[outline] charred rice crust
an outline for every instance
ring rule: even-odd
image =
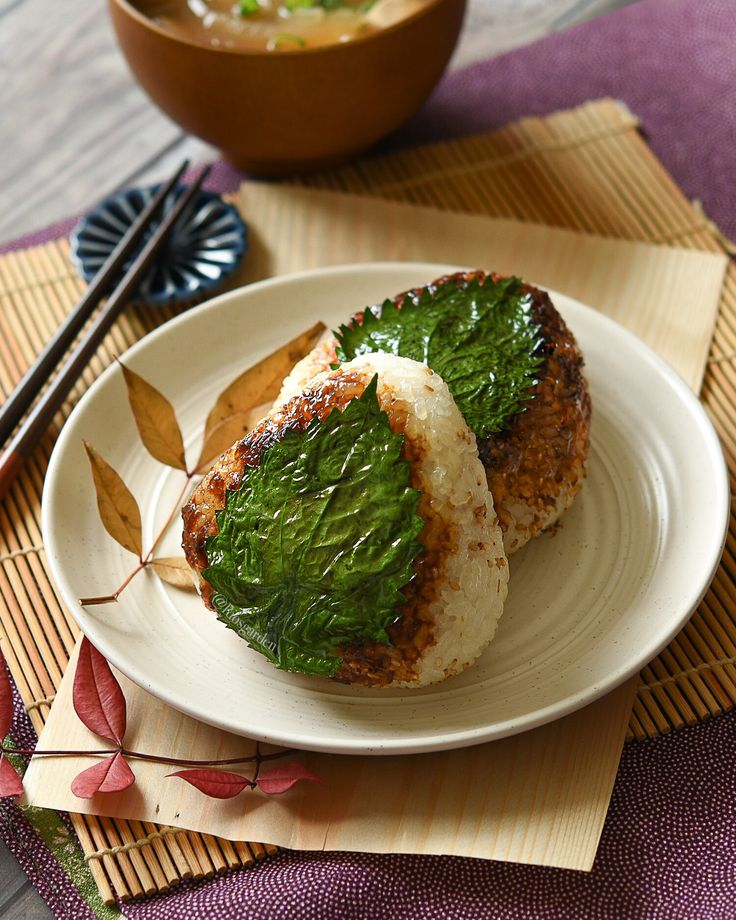
[[[413,563],[414,576],[403,592],[407,601],[397,609],[397,619],[386,629],[394,646],[375,643],[351,643],[338,649],[342,662],[335,680],[370,686],[384,686],[396,681],[411,681],[416,678],[416,662],[435,641],[432,617],[428,613],[430,603],[436,599],[439,585],[444,576],[447,556],[457,550],[458,538],[455,526],[432,508],[417,479],[417,462],[428,449],[421,439],[406,436],[406,416],[385,386],[379,394],[382,407],[387,411],[392,430],[405,436],[403,456],[412,463],[410,484],[421,491],[418,512],[425,524],[418,538],[425,548]],[[202,481],[182,510],[184,526],[182,545],[188,562],[199,575],[207,568],[206,541],[217,533],[215,512],[225,507],[226,491],[240,489],[247,468],[259,466],[264,452],[290,430],[301,431],[316,417],[322,420],[334,409],[343,410],[349,401],[360,396],[369,381],[367,377],[338,371],[287,402],[227,451]],[[200,589],[205,604],[214,611],[211,585],[201,578]]]
[[[586,474],[586,463],[589,447],[591,404],[583,371],[584,360],[573,336],[545,292],[525,284],[523,290],[533,297],[532,315],[542,334],[544,363],[523,410],[510,419],[507,429],[477,443],[503,531],[507,530],[513,519],[507,510],[517,504],[525,505],[536,512],[528,536],[534,536],[549,523],[549,516],[563,497],[568,505],[580,489]]]

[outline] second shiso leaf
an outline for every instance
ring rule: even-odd
[[[523,409],[537,380],[536,375],[543,360],[540,331],[532,316],[533,299],[520,279],[487,277],[481,281],[474,279],[464,284],[449,283],[427,287],[407,295],[402,304],[387,299],[377,310],[366,310],[361,321],[339,326],[337,356],[340,362],[371,352],[385,352],[423,362],[441,376],[447,384],[463,416],[478,438],[485,438],[505,428],[510,418]]]

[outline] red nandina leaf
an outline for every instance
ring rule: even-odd
[[[106,793],[123,791],[135,782],[135,775],[119,751],[83,771],[76,776],[71,785],[71,790],[77,797],[85,799],[92,798],[97,792]]]
[[[269,795],[277,795],[287,791],[300,781],[306,781],[314,783],[321,783],[322,779],[299,763],[288,763],[275,768],[259,776],[256,782],[261,791]]]
[[[12,691],[5,665],[5,660],[1,650],[0,653],[0,741],[6,737],[10,730],[12,722],[13,712],[13,702]]]
[[[247,777],[230,772],[207,769],[190,769],[176,772],[168,775],[182,778],[203,793],[211,797],[222,799],[235,797],[248,786],[253,786],[253,782]]]
[[[0,797],[13,796],[21,795],[24,791],[21,779],[6,757],[0,755]]]
[[[73,686],[73,703],[75,711],[85,726],[102,738],[122,745],[126,724],[126,702],[119,684],[106,660],[91,644],[85,636],[82,641]]]

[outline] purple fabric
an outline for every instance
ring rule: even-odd
[[[255,920],[312,920],[358,920],[362,918],[457,918],[461,920],[502,917],[570,920],[592,918],[661,918],[665,920],[733,920],[736,912],[736,713],[654,740],[626,745],[595,866],[591,874],[452,857],[427,857],[332,853],[289,854],[206,884],[188,885],[173,893],[124,908],[130,920],[218,920],[242,916]]]

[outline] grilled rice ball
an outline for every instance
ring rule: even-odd
[[[306,432],[317,418],[322,426],[333,412],[343,412],[377,376],[377,399],[393,433],[403,435],[401,459],[409,462],[409,487],[418,491],[418,554],[412,559],[410,575],[386,631],[388,642],[353,640],[330,650],[339,657],[339,669],[331,676],[340,681],[372,687],[420,687],[459,673],[476,659],[493,637],[507,592],[508,570],[501,533],[473,435],[440,377],[418,361],[386,354],[364,355],[314,378],[298,393],[274,410],[217,461],[183,508],[183,544],[187,560],[199,576],[201,594],[206,606],[223,612],[207,578],[212,539],[218,532],[218,518],[228,499],[264,461],[270,448],[294,432]],[[330,571],[324,573],[325,584],[330,584]],[[371,495],[363,495],[363,504],[370,503]],[[355,507],[354,516],[361,516],[362,507]]]
[[[553,525],[572,504],[581,487],[587,471],[591,404],[583,369],[583,357],[571,333],[546,292],[524,283],[520,291],[531,296],[531,314],[540,331],[543,361],[536,374],[537,380],[521,410],[508,420],[504,430],[478,440],[478,448],[503,533],[506,554],[512,554],[545,529]],[[337,339],[328,332],[310,354],[297,364],[285,380],[276,405],[287,399],[311,377],[337,364]],[[441,277],[425,287],[432,291],[444,285],[464,286],[473,281],[498,280],[500,276],[478,270]],[[408,296],[418,295],[424,289],[417,288],[393,298],[400,307]],[[362,323],[364,311],[354,316],[349,325]],[[371,310],[380,316],[380,305]]]

